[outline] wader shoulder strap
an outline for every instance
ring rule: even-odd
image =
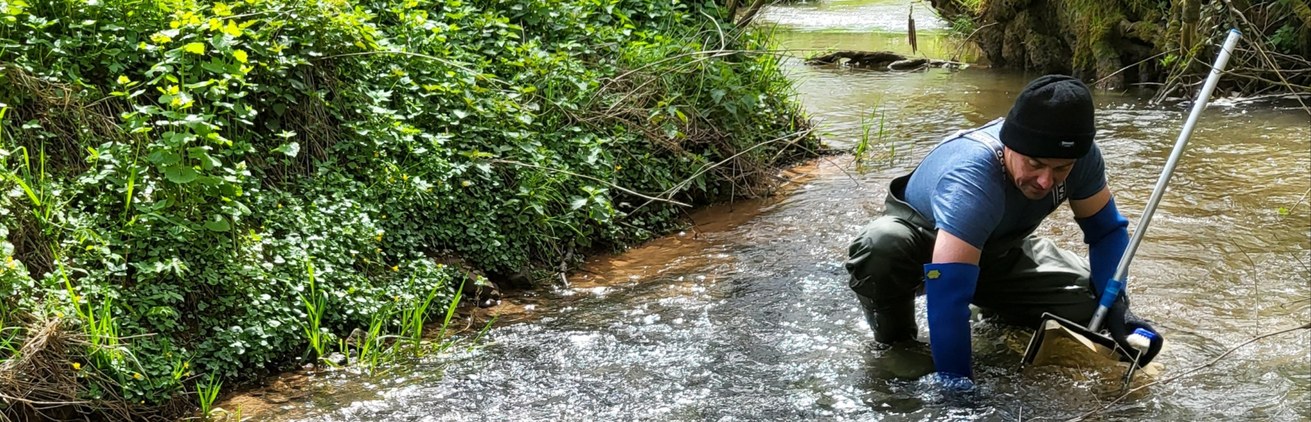
[[[1005,171],[1004,152],[1003,154],[1004,146],[1000,140],[983,130],[995,124],[1000,124],[1003,119],[998,118],[989,123],[977,128],[959,131],[943,141],[944,143],[958,137],[963,137],[980,143],[991,149],[994,153],[998,163],[1003,172]]]
[[[981,130],[994,124],[1000,124],[1003,118],[999,118],[981,127],[966,131],[958,132],[954,137],[964,137],[986,145],[993,150],[997,158],[1001,171],[1005,171],[1004,151],[1004,146],[1001,141],[988,132]],[[1062,182],[1054,188],[1053,207],[1059,207],[1062,202],[1067,198],[1067,191],[1065,182]]]
[[[905,201],[904,191],[911,175],[919,168],[919,164],[912,172],[896,178],[890,183],[888,193],[885,202],[885,214],[902,218],[926,230],[934,230],[934,225],[930,223],[928,219],[921,215]],[[959,130],[943,138],[934,148],[939,147],[947,142],[964,137],[986,145],[994,151],[1001,169],[1004,173],[1003,146],[1000,141],[981,130],[994,124],[998,124],[1002,119],[1000,118],[978,128]]]

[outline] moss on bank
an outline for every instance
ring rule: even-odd
[[[734,28],[723,9],[697,2],[530,0],[387,0],[84,2],[0,0],[0,160],[3,164],[0,203],[0,359],[0,413],[13,418],[95,412],[101,417],[168,418],[195,401],[191,394],[210,378],[240,380],[313,355],[307,350],[314,300],[323,299],[321,327],[328,337],[341,337],[391,309],[416,309],[428,291],[449,303],[466,272],[438,262],[461,262],[497,277],[532,274],[570,264],[590,251],[623,247],[674,228],[681,207],[733,195],[765,194],[777,165],[812,154],[817,145],[774,56],[756,53],[768,40]],[[55,337],[60,361],[18,366],[26,346]],[[36,370],[62,385],[18,395]],[[381,324],[400,331],[403,321],[388,319]],[[51,326],[67,331],[65,336],[49,336]],[[39,401],[66,402],[52,410]],[[311,267],[317,288],[308,290]]]
[[[1212,2],[1193,0],[1120,0],[990,1],[931,0],[932,5],[950,22],[971,22],[959,27],[979,29],[971,38],[995,66],[1075,75],[1108,88],[1121,88],[1134,83],[1157,87],[1160,96],[1187,89],[1204,77],[1229,27],[1241,30],[1245,38],[1227,68],[1232,75],[1222,82],[1225,90],[1249,94],[1311,91],[1311,74],[1299,70],[1311,65],[1311,8],[1303,0],[1280,0]]]

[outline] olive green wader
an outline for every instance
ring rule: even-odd
[[[886,344],[915,339],[918,333],[914,313],[914,300],[917,290],[922,292],[923,265],[930,262],[936,237],[935,227],[904,201],[904,191],[910,176],[906,175],[893,180],[888,191],[885,214],[865,226],[851,245],[845,267],[850,274],[849,286],[856,294],[877,342]],[[1084,258],[1059,248],[1052,241],[1031,236],[1037,225],[1009,238],[989,240],[982,250],[979,279],[973,303],[989,315],[994,315],[1011,324],[1036,326],[1045,311],[1076,322],[1086,323],[1098,305],[1089,280],[1089,266]]]

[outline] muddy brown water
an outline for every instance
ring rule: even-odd
[[[1019,372],[1016,342],[1028,340],[1025,330],[982,322],[974,327],[979,390],[968,396],[943,396],[918,378],[932,368],[927,349],[878,351],[846,285],[845,249],[856,229],[878,213],[887,180],[909,170],[944,134],[1004,115],[1016,93],[1032,75],[976,68],[898,73],[807,67],[794,57],[785,66],[798,83],[798,95],[834,147],[854,147],[871,121],[883,122],[883,136],[870,146],[866,165],[857,167],[850,156],[827,159],[800,169],[789,195],[725,205],[693,214],[694,227],[613,257],[599,257],[570,277],[572,284],[505,307],[518,320],[491,328],[483,345],[399,367],[380,377],[340,374],[293,378],[295,394],[256,391],[228,404],[256,420],[944,420],[1067,419],[1093,412],[1096,420],[1306,420],[1311,418],[1311,336],[1304,330],[1255,341],[1184,377],[1149,388],[1119,402],[1103,380],[1076,369]],[[1153,320],[1170,344],[1157,360],[1165,367],[1162,378],[1184,375],[1257,335],[1311,322],[1311,152],[1311,115],[1292,104],[1235,100],[1221,96],[1205,112],[1133,263],[1130,285],[1136,313]],[[1146,92],[1097,92],[1099,140],[1107,159],[1111,187],[1134,228],[1189,109],[1180,101],[1150,104]],[[909,51],[903,37],[908,1],[828,1],[767,9],[760,19],[777,24],[781,47],[792,51],[828,48]],[[938,59],[953,54],[956,47],[942,38],[943,23],[917,14],[921,50]],[[1066,209],[1051,217],[1039,232],[1081,252],[1080,232]]]

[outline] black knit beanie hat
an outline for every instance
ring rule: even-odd
[[[1001,127],[1000,136],[1002,143],[1013,150],[1027,156],[1039,158],[1081,158],[1090,150],[1095,135],[1093,103],[1089,89],[1078,79],[1062,75],[1045,75],[1030,82],[1019,95]]]

